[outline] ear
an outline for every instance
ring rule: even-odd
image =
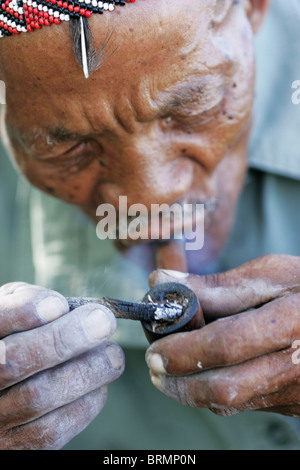
[[[260,27],[263,22],[264,18],[270,4],[270,0],[243,0],[245,5],[245,9],[250,22],[254,33],[256,34]]]

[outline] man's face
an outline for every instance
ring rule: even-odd
[[[206,247],[208,259],[213,258],[223,245],[232,225],[237,198],[240,192],[246,168],[246,151],[252,109],[254,75],[253,34],[242,3],[227,1],[190,0],[187,5],[185,0],[139,0],[134,4],[103,15],[92,15],[89,21],[98,47],[102,44],[107,33],[113,30],[113,42],[107,52],[116,51],[87,81],[75,60],[66,24],[0,40],[0,78],[6,82],[6,109],[5,124],[13,157],[21,171],[34,185],[51,194],[79,206],[95,220],[97,205],[108,202],[118,208],[119,196],[127,196],[128,204],[141,203],[150,209],[151,204],[194,203],[206,203]]]

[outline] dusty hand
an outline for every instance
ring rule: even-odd
[[[269,255],[245,264],[236,269],[218,275],[204,276],[191,275],[181,278],[169,276],[163,271],[155,271],[150,278],[150,285],[172,281],[181,282],[194,290],[198,296],[208,324],[201,330],[169,336],[154,343],[148,349],[146,359],[150,368],[153,383],[167,395],[184,404],[202,408],[208,408],[218,414],[229,415],[246,410],[259,410],[277,412],[282,414],[300,417],[300,374],[299,355],[295,346],[299,349],[300,343],[293,343],[300,339],[300,257]]]
[[[11,283],[0,287],[0,449],[59,449],[80,432],[95,418],[105,404],[106,396],[106,385],[120,376],[123,370],[123,353],[119,346],[107,341],[108,337],[115,331],[116,323],[113,314],[107,309],[91,304],[67,313],[69,309],[66,299],[56,292],[24,283]]]

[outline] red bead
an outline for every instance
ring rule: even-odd
[[[50,26],[51,24],[48,19],[45,19],[45,24],[46,26]]]
[[[59,23],[60,25],[60,21],[59,18],[54,18],[54,23],[58,25]]]
[[[85,17],[89,18],[91,15],[91,11],[87,10],[85,13]]]
[[[73,12],[74,8],[73,5],[69,5],[68,8],[69,11],[72,12]]]
[[[27,25],[27,31],[31,32],[32,31],[33,31],[32,27],[29,25]]]
[[[57,3],[57,5],[59,8],[62,7],[63,2],[60,0],[58,0]]]
[[[80,9],[80,14],[84,16],[85,14],[85,9],[83,8]]]
[[[67,9],[68,7],[68,3],[67,2],[63,2],[62,7],[63,5],[63,8]]]
[[[75,6],[74,8],[74,12],[78,13],[80,9],[80,7],[79,6]]]

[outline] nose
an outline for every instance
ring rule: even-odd
[[[192,185],[194,174],[194,165],[192,161],[179,153],[167,143],[145,137],[140,139],[134,139],[130,143],[118,149],[118,155],[112,156],[115,165],[108,181],[100,183],[99,188],[103,200],[114,205],[118,204],[118,197],[126,194],[129,204],[142,203],[148,207],[152,204],[172,203],[182,198]]]

